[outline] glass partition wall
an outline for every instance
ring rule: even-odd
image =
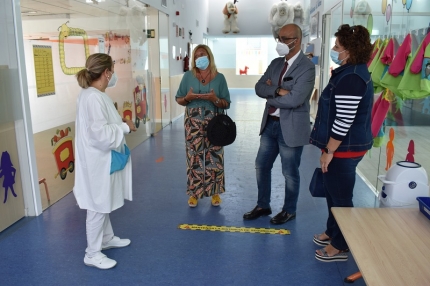
[[[89,1],[85,0],[67,1],[45,0],[38,1],[22,0],[21,4],[24,44],[30,104],[39,177],[47,184],[39,185],[44,209],[64,196],[72,190],[74,182],[74,139],[76,100],[80,90],[75,77],[76,72],[83,68],[87,57],[94,53],[106,53],[112,56],[118,78],[116,86],[105,91],[112,98],[120,116],[134,121],[138,131],[127,135],[127,143],[131,149],[141,143],[162,128],[162,121],[164,117],[170,121],[170,113],[166,111],[169,104],[162,95],[162,86],[165,93],[169,93],[169,81],[163,82],[160,71],[160,62],[164,57],[160,54],[161,40],[167,46],[167,16],[156,9],[137,1]],[[169,65],[164,62],[161,65],[164,75],[169,76]]]
[[[420,164],[425,170],[430,171],[430,150],[429,146],[430,130],[430,70],[429,55],[425,54],[426,48],[430,41],[429,30],[429,24],[430,6],[428,1],[407,0],[399,1],[365,1],[345,0],[331,11],[332,15],[328,17],[331,27],[327,27],[323,30],[330,34],[326,36],[326,48],[323,55],[325,64],[322,68],[324,74],[325,86],[330,76],[330,69],[337,67],[330,60],[328,52],[333,45],[335,39],[334,34],[340,24],[363,25],[369,30],[374,47],[373,61],[368,63],[375,87],[375,101],[379,98],[385,102],[387,107],[385,111],[378,111],[377,115],[385,118],[376,138],[374,146],[366,155],[358,167],[359,171],[378,195],[383,185],[378,176],[384,176],[399,161],[412,161]],[[390,66],[396,57],[400,57],[391,70]],[[340,16],[338,7],[342,7]],[[414,61],[414,67],[410,66]],[[400,61],[403,56],[404,60]]]

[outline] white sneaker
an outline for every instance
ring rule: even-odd
[[[104,250],[112,248],[119,248],[128,246],[131,242],[129,239],[120,239],[119,237],[115,236],[114,235],[113,239],[108,242],[104,244],[102,244],[102,250]]]
[[[84,263],[88,266],[97,267],[95,268],[104,269],[109,269],[114,267],[117,263],[115,260],[109,258],[105,255],[103,253],[99,252],[94,257],[90,258],[85,255],[84,259]]]

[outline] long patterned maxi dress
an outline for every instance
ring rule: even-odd
[[[215,146],[211,144],[207,138],[206,133],[207,124],[215,115],[213,111],[202,107],[186,108],[184,121],[186,142],[187,172],[187,195],[197,197],[195,198],[209,197],[215,194],[220,194],[225,192],[224,161],[224,152],[222,146]]]

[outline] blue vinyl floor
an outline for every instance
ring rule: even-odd
[[[304,148],[301,166],[301,186],[296,219],[280,226],[274,226],[269,223],[270,217],[262,217],[253,221],[244,221],[242,215],[256,206],[257,194],[254,163],[259,144],[259,128],[265,101],[257,97],[252,89],[231,89],[232,107],[228,114],[236,121],[238,133],[235,143],[225,148],[226,193],[221,196],[223,201],[220,207],[211,207],[210,198],[200,200],[196,209],[187,206],[186,186],[184,130],[182,117],[157,134],[132,150],[134,198],[132,202],[127,201],[123,207],[111,213],[111,219],[114,231],[117,236],[131,239],[132,243],[129,247],[103,251],[107,256],[118,261],[117,267],[109,270],[101,270],[83,265],[83,259],[86,246],[85,225],[86,212],[78,207],[72,193],[50,207],[41,216],[24,218],[0,234],[0,285],[263,285],[351,285],[343,282],[344,278],[359,270],[351,254],[347,262],[324,263],[316,260],[313,254],[318,247],[312,241],[313,234],[324,231],[328,211],[324,199],[310,197],[308,187],[313,171],[318,165],[320,151],[309,145]],[[288,229],[292,234],[286,235],[190,230],[177,229],[179,224],[203,224],[207,225]],[[284,182],[278,157],[272,173],[272,216],[280,212],[284,195]],[[354,200],[356,206],[373,208],[374,196],[362,179],[357,178]],[[365,285],[364,279],[359,279],[352,285]]]

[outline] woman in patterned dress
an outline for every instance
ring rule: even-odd
[[[224,161],[224,152],[222,146],[213,146],[206,136],[206,130],[208,122],[218,113],[230,107],[230,95],[224,75],[217,71],[213,55],[209,47],[205,45],[199,45],[193,50],[191,65],[191,70],[186,72],[183,77],[176,95],[176,99],[177,103],[186,107],[184,119],[187,163],[187,194],[189,197],[188,203],[190,207],[196,207],[199,199],[203,197],[212,197],[212,206],[219,206],[221,202],[219,194],[225,192]]]

